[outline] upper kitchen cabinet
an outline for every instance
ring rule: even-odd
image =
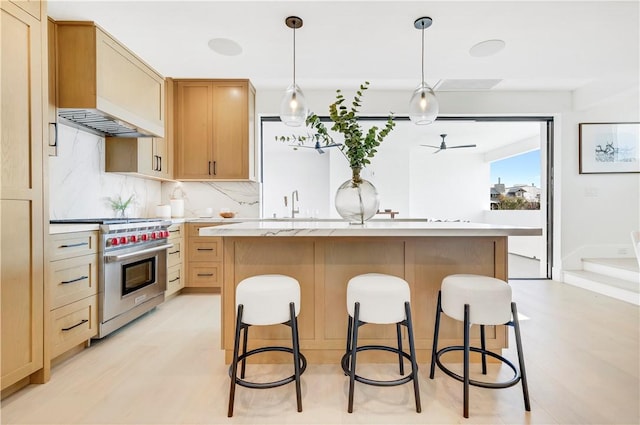
[[[173,145],[172,140],[173,136],[173,109],[167,106],[165,125],[166,138],[139,137],[135,138],[121,137],[106,137],[105,162],[105,171],[128,174],[133,174],[141,177],[159,180],[173,180]],[[167,105],[171,105],[173,98],[173,83],[171,79],[167,79],[166,90]]]
[[[44,225],[48,222],[47,188],[45,184],[46,168],[43,158],[47,141],[45,119],[47,103],[47,32],[46,3],[33,1],[0,1],[0,8],[0,93],[1,105],[0,112],[1,128],[0,147],[1,155],[0,178],[1,209],[0,289],[1,357],[0,380],[3,397],[30,383],[47,381],[49,375],[44,330],[45,289],[47,253],[43,250],[49,239]]]
[[[255,90],[248,80],[175,80],[175,101],[174,105],[175,127],[175,180],[249,180],[254,178],[254,144]]]
[[[56,35],[57,97],[58,115],[69,123],[87,128],[108,136],[126,137],[165,136],[165,99],[164,78],[125,47],[92,22],[58,21],[56,25]]]

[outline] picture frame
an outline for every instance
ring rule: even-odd
[[[579,174],[629,173],[640,173],[640,122],[622,122],[620,123],[579,123]]]

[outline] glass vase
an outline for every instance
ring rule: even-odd
[[[374,185],[370,182],[360,177],[360,168],[352,168],[352,178],[341,184],[336,193],[335,200],[335,206],[339,215],[343,218],[354,224],[362,224],[377,213],[379,206],[379,198],[378,193]]]

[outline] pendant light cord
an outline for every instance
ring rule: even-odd
[[[426,84],[425,83],[424,72],[424,31],[425,33],[424,23],[422,26],[422,48],[421,52],[422,56],[422,85]]]
[[[294,89],[295,91],[296,77],[296,50],[296,25],[294,25],[293,32],[293,81]]]

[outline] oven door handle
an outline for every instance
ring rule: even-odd
[[[159,246],[141,250],[125,254],[119,255],[106,255],[104,259],[106,263],[107,262],[115,262],[143,255],[160,251],[165,250],[174,246],[173,244],[165,244]]]

